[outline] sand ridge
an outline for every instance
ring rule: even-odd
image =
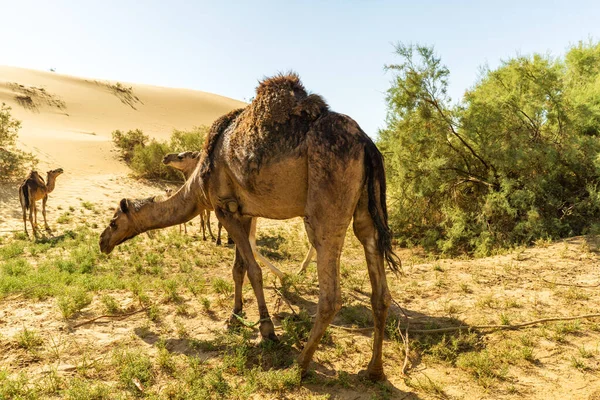
[[[48,202],[50,221],[57,216],[52,209],[60,204],[66,209],[70,204],[81,202],[77,198],[93,202],[104,200],[114,202],[116,193],[134,198],[156,189],[125,179],[131,170],[117,159],[111,140],[111,133],[115,130],[141,129],[152,138],[167,139],[174,129],[189,129],[195,126],[211,124],[216,118],[246,103],[214,94],[198,91],[75,77],[47,71],[38,71],[14,67],[0,66],[0,103],[5,103],[12,108],[11,115],[22,122],[18,140],[19,148],[34,153],[40,162],[37,168],[44,177],[47,170],[62,167],[66,172],[57,179],[57,185]],[[0,189],[0,233],[17,229],[22,226],[16,185],[3,185]]]

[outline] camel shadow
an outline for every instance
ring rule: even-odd
[[[246,371],[274,371],[283,371],[293,367],[300,351],[293,344],[294,338],[285,331],[280,337],[280,342],[264,341],[259,342],[258,333],[245,328],[220,332],[215,332],[215,336],[210,338],[173,338],[161,339],[159,335],[144,328],[136,328],[133,332],[149,345],[163,348],[172,353],[197,358],[202,361],[217,358],[227,359],[229,363],[237,361],[241,364],[235,364],[238,372],[242,374]],[[342,371],[337,371],[313,360],[308,373],[301,383],[302,386],[315,394],[326,395],[333,399],[340,398],[367,399],[378,398],[401,399],[420,399],[416,394],[402,391],[389,382],[373,383],[359,373],[346,373]],[[240,354],[244,356],[236,359]]]
[[[3,225],[4,220],[15,219],[22,221],[22,212],[19,200],[18,193],[19,183],[2,183],[0,186],[0,225]]]
[[[270,259],[281,261],[290,258],[290,254],[286,251],[281,249],[282,244],[286,243],[286,239],[281,234],[270,236],[272,235],[263,235],[256,242],[260,252],[265,256]]]

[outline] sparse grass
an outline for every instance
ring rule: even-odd
[[[531,379],[546,368],[548,356],[560,371],[585,377],[596,369],[598,351],[594,346],[600,330],[598,322],[589,321],[557,323],[515,331],[493,332],[457,332],[453,334],[411,334],[409,344],[409,370],[404,383],[371,384],[351,372],[367,365],[373,344],[368,334],[328,328],[314,358],[318,372],[310,372],[305,385],[300,383],[295,358],[306,343],[316,311],[318,287],[314,263],[305,276],[289,274],[282,286],[267,270],[263,270],[265,295],[281,343],[259,342],[259,332],[243,326],[229,332],[221,331],[222,322],[230,315],[233,287],[230,273],[233,251],[173,230],[157,231],[153,240],[143,235],[125,243],[108,257],[97,250],[98,233],[91,220],[56,236],[35,241],[16,235],[0,237],[0,295],[4,299],[17,298],[18,306],[48,304],[51,311],[28,335],[43,339],[42,345],[17,345],[18,333],[8,338],[0,337],[0,349],[26,357],[21,366],[7,361],[0,368],[0,398],[77,398],[102,399],[143,397],[183,399],[298,398],[338,398],[351,391],[365,394],[365,398],[390,398],[414,389],[422,398],[483,397],[493,392],[498,399],[528,396],[520,381],[523,374]],[[408,319],[392,304],[384,347],[387,376],[397,376],[404,359],[404,344],[396,329],[396,325],[420,329],[466,324],[507,324],[558,315],[592,312],[598,300],[595,290],[538,285],[539,275],[520,264],[536,258],[528,250],[522,261],[453,260],[451,265],[435,258],[403,260],[409,279],[387,278],[394,298],[409,315]],[[334,323],[349,327],[371,327],[370,287],[362,249],[354,237],[348,236],[341,265],[343,306]],[[299,222],[299,231],[268,230],[259,246],[272,252],[277,266],[288,273],[296,270],[307,248],[297,238],[303,228]],[[71,332],[48,332],[47,319],[74,318],[82,310],[81,320],[108,313],[114,315],[148,306],[148,311],[123,319],[117,318],[76,329],[77,342]],[[257,321],[256,303],[250,284],[243,285],[247,321]],[[114,344],[97,348],[91,334],[113,326]],[[276,286],[299,314],[295,316],[272,287]],[[55,369],[64,363],[77,366],[72,374]],[[557,269],[556,276],[576,282],[572,277]],[[334,375],[322,375],[321,368],[338,372]],[[532,296],[540,286],[546,295]],[[70,223],[81,218],[78,210]],[[536,266],[550,265],[536,259]]]
[[[31,330],[24,328],[16,337],[16,342],[18,346],[24,349],[29,350],[35,350],[45,342],[43,340],[35,330]]]
[[[449,397],[446,393],[441,385],[433,380],[428,376],[422,373],[422,377],[420,376],[411,377],[405,379],[405,384],[409,387],[419,391],[423,392],[436,398],[443,399],[448,399]]]
[[[108,314],[113,315],[118,314],[122,312],[121,308],[119,304],[115,298],[107,294],[106,294],[101,297],[101,301],[105,308],[105,309]]]
[[[57,300],[57,304],[62,315],[64,319],[69,319],[84,308],[88,306],[92,301],[92,297],[85,289],[81,288],[72,288],[63,295],[59,296]]]
[[[125,351],[118,348],[113,354],[113,365],[116,369],[119,381],[123,386],[132,392],[137,394],[141,392],[136,383],[141,384],[143,390],[150,387],[155,382],[155,372],[151,360],[145,355],[135,352]]]
[[[212,287],[214,292],[220,295],[227,297],[231,296],[233,293],[233,284],[229,281],[227,281],[221,278],[215,278],[212,282]]]
[[[456,365],[460,368],[472,374],[480,385],[486,388],[490,388],[500,380],[504,379],[507,373],[507,368],[502,361],[497,358],[492,356],[488,351],[485,350],[480,352],[470,352],[462,354],[457,358]]]

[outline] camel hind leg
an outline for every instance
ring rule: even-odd
[[[24,230],[27,236],[28,236],[27,225],[27,207],[24,190],[28,190],[25,186],[21,186],[19,189],[19,198],[22,210],[22,215],[24,226]]]
[[[218,229],[216,243],[217,245],[221,245],[221,238],[222,224],[219,220],[218,225]]]
[[[378,247],[377,242],[378,234],[371,216],[368,209],[368,198],[367,191],[364,190],[355,211],[354,216],[353,228],[355,235],[359,240],[363,246],[367,264],[369,276],[372,288],[371,300],[372,310],[374,318],[374,327],[373,350],[372,357],[367,369],[367,374],[370,379],[375,380],[381,380],[385,379],[382,361],[382,347],[386,321],[391,300],[391,296],[387,284],[385,269],[384,258]]]
[[[30,192],[29,203],[29,215],[30,225],[31,223],[34,238],[37,237],[37,213],[35,199],[34,201],[32,195]]]
[[[340,259],[346,232],[359,199],[362,188],[363,164],[361,159],[341,157],[333,152],[326,143],[319,143],[321,139],[317,136],[314,143],[309,144],[309,166],[315,165],[309,168],[308,187],[304,221],[307,234],[317,253],[317,273],[319,285],[319,297],[315,321],[308,340],[298,359],[302,372],[306,373],[313,355],[326,329],[341,308]]]
[[[204,211],[201,211],[199,215],[200,219],[201,226],[203,239],[205,242],[206,240],[205,224]]]
[[[46,194],[42,200],[42,212],[44,220],[45,227],[46,231],[50,232],[51,230],[47,222],[46,213],[46,204],[48,197]]]

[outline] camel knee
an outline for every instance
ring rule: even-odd
[[[384,313],[388,310],[391,304],[392,299],[389,290],[386,288],[380,293],[373,292],[371,299],[371,303],[374,314]]]
[[[262,282],[262,271],[261,269],[257,264],[255,268],[249,268],[248,271],[248,275],[250,279],[252,279]]]
[[[337,313],[341,309],[342,305],[341,293],[338,292],[338,294],[334,296],[328,296],[319,302],[319,315],[322,319],[326,321],[330,321]]]

